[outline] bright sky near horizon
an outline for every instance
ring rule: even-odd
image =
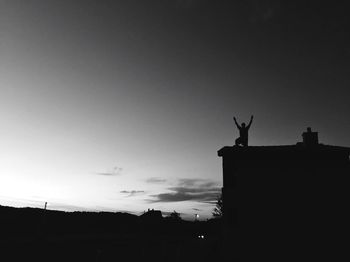
[[[191,219],[196,213],[202,218],[209,218],[222,185],[221,159],[217,155],[217,150],[226,145],[233,145],[237,132],[231,117],[236,116],[239,122],[248,121],[252,113],[255,117],[250,134],[250,145],[294,144],[301,140],[301,133],[309,126],[319,132],[320,142],[327,144],[350,146],[349,63],[350,50],[347,38],[348,19],[341,4],[314,7],[301,0],[283,4],[278,1],[268,1],[263,4],[255,0],[229,1],[169,1],[36,1],[0,0],[0,205],[25,206],[42,206],[46,200],[51,209],[69,210],[124,211],[139,214],[150,207],[167,212],[176,211]]]

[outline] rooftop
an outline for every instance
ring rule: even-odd
[[[218,151],[218,156],[223,157],[228,157],[237,163],[246,164],[267,164],[271,165],[271,163],[277,166],[284,165],[294,162],[305,164],[311,163],[316,164],[319,166],[324,166],[328,164],[344,164],[349,165],[350,148],[346,147],[330,145],[326,145],[318,143],[318,132],[311,132],[311,128],[308,128],[308,130],[302,134],[303,141],[292,145],[261,146],[225,146]]]

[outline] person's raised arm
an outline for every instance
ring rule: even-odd
[[[253,114],[250,119],[250,121],[247,127],[249,129],[252,123],[253,119]]]
[[[235,123],[238,129],[242,128],[241,127],[237,122],[236,118],[234,116],[233,118]]]

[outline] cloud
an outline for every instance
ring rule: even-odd
[[[122,174],[123,168],[119,167],[115,166],[117,167],[114,167],[111,171],[103,172],[96,172],[97,175],[108,176],[117,176]]]
[[[179,186],[188,187],[193,187],[209,188],[217,185],[217,182],[212,181],[205,179],[197,179],[199,178],[189,179],[186,178],[182,179],[178,179],[178,184]]]
[[[164,183],[168,180],[157,177],[152,177],[146,180],[147,183],[156,183],[154,184]]]
[[[217,192],[194,193],[185,193],[179,192],[163,193],[156,195],[152,195],[157,199],[151,200],[149,201],[152,202],[173,202],[192,201],[208,203],[215,203],[218,197],[219,191],[215,191]]]
[[[203,179],[179,179],[177,185],[177,186],[167,188],[171,191],[169,192],[152,195],[153,199],[148,201],[155,203],[156,202],[172,202],[193,201],[205,203],[215,203],[220,195],[221,189],[216,182]]]
[[[125,194],[127,194],[127,197],[131,197],[136,195],[140,195],[145,193],[145,191],[141,190],[133,190],[127,191],[129,190],[122,190],[124,191],[120,191],[120,193]]]
[[[180,193],[187,194],[200,194],[204,193],[215,192],[220,191],[220,188],[216,187],[170,187],[169,190]]]

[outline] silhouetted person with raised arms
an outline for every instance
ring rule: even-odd
[[[237,146],[241,145],[244,146],[248,146],[248,131],[252,123],[253,118],[253,114],[250,119],[250,121],[248,125],[246,126],[247,125],[243,122],[240,126],[237,122],[236,118],[234,116],[233,118],[236,125],[239,130],[240,136],[240,137],[235,140],[235,145]]]

